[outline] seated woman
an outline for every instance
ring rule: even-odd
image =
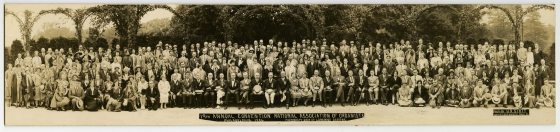
[[[301,99],[302,93],[301,89],[299,89],[299,79],[297,77],[295,72],[292,72],[292,74],[289,79],[291,86],[290,91],[292,98],[292,106],[296,106],[298,104],[300,97]]]
[[[137,92],[134,87],[130,82],[123,91],[124,96],[123,97],[123,102],[122,107],[123,110],[132,111],[132,112],[137,111],[137,108],[136,103],[138,97]]]
[[[85,91],[84,101],[85,109],[89,111],[97,111],[100,109],[101,101],[100,93],[99,89],[96,88],[95,85],[89,85],[89,88],[86,90]]]
[[[541,95],[539,99],[538,100],[538,104],[537,102],[538,107],[542,106],[549,107],[554,107],[555,94],[555,90],[554,86],[550,84],[546,78],[544,80],[545,84],[542,86],[541,91]]]
[[[523,100],[525,97],[525,89],[519,86],[520,85],[516,82],[513,82],[512,86],[513,94],[512,98],[514,106],[514,107],[518,108],[522,108],[524,103],[523,104],[524,100]]]
[[[50,103],[51,108],[58,110],[65,110],[66,105],[68,105],[70,101],[68,97],[67,96],[68,92],[68,88],[69,82],[65,80],[67,79],[67,78],[65,73],[63,71],[60,76],[59,80],[57,80],[57,88],[55,91],[54,96],[51,101],[51,105]]]
[[[304,106],[308,106],[307,105],[308,100],[312,97],[312,91],[310,89],[311,86],[310,81],[304,74],[300,74],[299,85],[301,93],[301,98],[305,99],[304,100]]]
[[[422,81],[417,81],[416,86],[414,89],[413,96],[413,106],[421,106],[421,107],[425,106],[428,100],[429,96],[429,92],[427,88],[425,88]]]
[[[522,104],[526,107],[532,108],[536,107],[536,101],[534,85],[531,82],[531,80],[527,80],[525,86],[525,91],[526,93],[524,99],[524,104]]]
[[[221,107],[224,102],[224,98],[226,94],[226,90],[225,88],[226,84],[225,75],[222,73],[220,73],[219,76],[219,80],[217,80],[216,87],[215,86],[216,96],[216,101],[215,103],[217,104],[216,108],[221,108]]]
[[[406,83],[402,85],[401,88],[400,87],[397,94],[398,96],[398,101],[397,101],[399,106],[404,107],[410,107],[412,104],[411,92],[410,85],[411,87],[410,83]]]
[[[448,83],[449,87],[446,91],[445,95],[446,99],[446,105],[449,106],[457,107],[459,103],[459,91],[456,84],[454,83]]]

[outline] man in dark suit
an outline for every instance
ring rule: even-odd
[[[354,93],[357,88],[357,80],[353,74],[353,73],[350,69],[348,72],[348,77],[346,82],[348,83],[347,86],[348,86],[348,90],[347,95],[346,102],[350,102],[351,105],[354,105],[355,99],[355,93]]]
[[[99,89],[95,88],[94,85],[90,85],[90,87],[86,90],[85,91],[85,95],[84,99],[85,105],[85,109],[89,111],[95,111],[99,110],[101,104],[101,100],[100,93]]]
[[[192,86],[191,88],[192,78],[188,78],[192,75],[190,73],[186,73],[188,74],[185,74],[185,78],[179,82],[179,93],[178,100],[181,100],[182,104],[182,107],[186,109],[187,108],[191,108],[193,107],[194,95],[194,89]]]
[[[284,71],[283,70],[280,74],[280,78],[278,79],[277,80],[277,89],[278,95],[282,95],[280,97],[280,102],[285,102],[286,108],[287,109],[289,109],[290,99],[292,98],[290,92],[291,83],[290,82],[286,76]]]
[[[341,67],[340,66],[341,75],[347,77],[348,77],[348,72],[346,72],[352,69],[352,68],[349,63],[348,60],[349,59],[343,58],[343,63]]]
[[[379,87],[380,85],[379,93],[379,97],[378,97],[380,104],[388,105],[387,104],[387,100],[388,102],[386,95],[387,97],[387,93],[389,89],[388,79],[391,77],[388,75],[387,74],[387,70],[384,68],[383,68],[380,76],[379,77]]]
[[[239,90],[240,83],[239,80],[236,79],[236,75],[234,74],[230,74],[230,79],[226,81],[225,91],[226,93],[224,99],[225,104],[224,105],[226,110],[228,106],[229,106],[231,102],[236,103],[234,102],[239,102],[240,97]],[[231,99],[233,96],[235,100],[231,101]]]
[[[263,88],[265,88],[263,82],[261,80],[260,73],[255,73],[255,76],[252,80],[251,78],[250,86],[249,84],[250,88],[249,92],[250,90],[251,92],[249,97],[249,101],[251,102],[255,102],[262,101],[264,96],[264,93]],[[254,108],[252,105],[251,108]],[[259,87],[256,87],[257,86]]]
[[[213,79],[214,77],[215,76],[211,73],[208,73],[208,75],[207,79],[203,82],[203,86],[204,90],[203,97],[204,99],[200,102],[203,102],[204,106],[208,108],[211,107],[215,106],[216,100],[216,93],[215,89],[218,85],[217,81]]]
[[[331,103],[336,96],[335,94],[334,96],[334,92],[336,84],[335,80],[331,77],[330,71],[326,70],[325,72],[325,76],[323,78],[324,83],[323,94],[320,96],[323,96],[323,106],[325,107],[326,104],[329,104],[329,106],[332,106],[332,103]]]
[[[157,110],[159,106],[159,91],[157,87],[156,86],[156,81],[153,80],[149,82],[149,88],[144,91],[146,96],[147,101],[147,105],[145,106],[149,109],[147,110]]]
[[[263,89],[264,87],[265,89],[265,98],[267,103],[266,104],[265,108],[270,107],[273,103],[274,105],[274,98],[276,94],[276,92],[278,88],[276,82],[276,81],[272,72],[269,72],[268,75],[267,79],[264,83]]]
[[[374,60],[374,65],[371,67],[371,71],[375,71],[373,72],[375,76],[379,76],[381,73],[382,66],[379,64],[379,60],[377,59]],[[372,76],[371,74],[370,76]]]
[[[413,106],[418,106],[420,105],[425,106],[425,105],[429,98],[429,92],[427,88],[425,88],[422,82],[422,81],[418,80],[414,89],[412,97],[413,99]]]
[[[401,86],[402,84],[402,80],[399,76],[397,72],[394,72],[393,76],[391,76],[387,83],[388,83],[389,87],[387,98],[389,102],[390,100],[393,105],[394,105],[396,100],[396,94],[398,90]]]
[[[357,98],[355,102],[354,101],[354,105],[356,105],[361,101],[366,98],[365,96],[367,92],[368,81],[366,76],[365,75],[364,71],[361,68],[358,72],[359,74],[357,78],[358,78],[357,85],[356,84],[355,98]]]
[[[545,64],[545,60],[543,59],[539,60],[540,63],[537,68],[535,80],[535,95],[537,98],[541,97],[541,90],[542,86],[547,82],[543,81],[548,77],[550,71],[549,67]]]
[[[195,95],[194,96],[195,103],[194,104],[195,107],[202,107],[203,104],[202,103],[204,99],[203,97],[204,88],[204,84],[203,80],[199,80],[201,79],[195,77],[195,79],[191,84],[191,88],[195,89],[194,90]]]

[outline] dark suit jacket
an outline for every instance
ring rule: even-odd
[[[225,87],[228,91],[231,90],[238,90],[240,86],[240,81],[236,80],[234,81],[235,83],[234,85],[231,80],[227,80],[226,82],[226,86]]]
[[[96,98],[99,98],[100,96],[100,91],[96,88],[95,87],[93,91],[89,88],[88,87],[85,91],[84,103],[85,102],[92,101]]]
[[[194,90],[203,90],[204,88],[204,81],[202,80],[196,80],[196,79],[192,81],[191,86]]]
[[[254,86],[259,85],[260,85],[263,90],[265,89],[264,84],[265,83],[261,80],[260,79],[257,83],[257,80],[253,78],[253,80],[252,78],[249,87],[250,85],[250,91],[252,91],[254,87]]]
[[[291,86],[291,84],[289,80],[285,78],[284,79],[283,81],[281,77],[280,79],[277,79],[276,82],[277,86],[277,90],[284,91],[282,90],[286,90],[289,91]]]
[[[330,86],[332,89],[335,89],[335,85],[337,82],[331,77],[323,77],[324,85],[324,87]]]
[[[395,89],[401,88],[399,87],[402,85],[402,81],[400,77],[396,77],[396,78],[391,76],[390,78],[389,76],[388,82],[387,82],[389,86]]]
[[[354,88],[358,87],[359,83],[358,85],[359,82],[358,77],[354,76],[353,75],[353,81],[352,79],[351,77],[347,77],[346,80],[347,86],[349,86],[349,88]],[[352,87],[350,87],[350,85],[352,82],[350,81],[352,81],[354,82],[354,86]]]
[[[369,84],[367,83],[369,83],[367,78],[364,76],[360,76],[362,77],[357,77],[356,82],[356,86],[360,88],[363,88],[368,86]],[[360,80],[361,78],[362,79],[361,81],[363,82],[360,82]]]
[[[379,75],[379,85],[382,89],[384,85],[385,86],[386,86],[387,89],[390,85],[388,83],[388,79],[391,77],[387,75],[384,77],[383,75]]]
[[[270,79],[262,80],[264,82],[263,85],[263,89],[272,89],[277,90],[278,88],[277,83],[276,85],[276,81],[273,77],[272,81],[268,80]]]

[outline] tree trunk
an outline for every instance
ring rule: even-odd
[[[78,44],[81,45],[83,43],[82,38],[83,40],[82,35],[82,25],[76,24],[75,28],[76,30],[76,36],[79,42]]]
[[[27,32],[22,36],[23,38],[22,37],[23,41],[23,49],[25,52],[29,52],[27,51],[30,50],[31,46],[30,48],[30,32]]]

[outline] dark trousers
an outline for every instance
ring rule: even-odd
[[[216,100],[216,93],[212,91],[208,91],[210,92],[204,92],[203,97],[204,95],[204,98],[202,102],[203,102],[204,106],[209,107],[215,106]]]
[[[183,107],[193,107],[194,95],[189,95],[183,94],[179,96],[178,97],[177,99],[180,103],[181,101],[180,106]]]
[[[240,93],[239,95],[238,91],[227,91],[225,94],[224,98],[223,96],[224,104],[224,105],[229,106],[227,105],[236,104],[238,101],[239,103],[240,97]]]
[[[345,101],[346,97],[345,99],[345,94],[344,90],[345,92],[345,87],[338,87],[335,100],[338,101],[343,105]]]
[[[394,89],[387,89],[386,94],[386,102],[391,103],[392,103],[393,98],[396,97],[396,92],[397,92],[396,88],[392,88]]]
[[[203,107],[204,105],[204,97],[203,93],[196,93],[194,96],[194,101],[193,106],[196,107]]]
[[[331,104],[334,100],[335,97],[336,99],[336,95],[333,93],[335,93],[334,90],[329,90],[331,91],[324,90],[322,95],[320,96],[324,96],[321,98],[323,98],[323,102],[326,104]]]
[[[388,97],[386,96],[390,95],[388,93],[389,89],[387,88],[380,88],[379,90],[379,94],[378,101],[383,104],[384,103],[386,103],[388,101]]]
[[[159,107],[159,101],[158,99],[154,99],[153,102],[149,97],[146,102],[146,108],[150,110],[157,110]]]
[[[354,87],[349,87],[349,89],[347,93],[347,101],[351,103],[351,104],[355,104],[353,103],[357,100],[354,98],[356,98],[355,94],[356,96],[357,87],[352,86]]]

